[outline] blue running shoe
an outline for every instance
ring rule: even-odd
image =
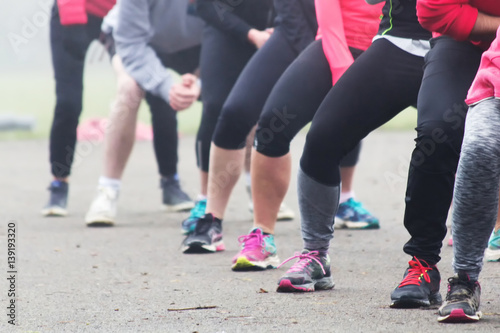
[[[485,259],[492,262],[495,261],[500,261],[500,230],[496,231],[493,231],[490,237],[488,244],[488,246],[485,252]]]
[[[378,218],[374,217],[371,213],[364,208],[361,202],[356,201],[352,198],[344,202],[339,205],[337,214],[335,217],[335,228],[346,229],[379,229],[380,227]]]
[[[65,216],[68,214],[67,209],[67,202],[69,187],[67,182],[57,180],[53,180],[48,189],[50,192],[50,196],[49,201],[46,206],[42,209],[41,214],[46,217],[53,216]]]
[[[192,233],[195,229],[197,221],[205,215],[205,213],[207,201],[206,199],[201,199],[203,200],[198,200],[195,204],[194,208],[190,210],[190,216],[182,222],[181,229],[182,227],[182,233],[185,235]]]

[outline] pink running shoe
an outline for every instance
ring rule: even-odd
[[[308,250],[303,250],[302,253],[297,253],[292,257],[284,261],[279,267],[291,260],[297,258],[299,259],[281,278],[278,282],[277,292],[312,292],[316,290],[323,290],[332,289],[334,286],[334,282],[331,275],[330,260],[328,255],[322,256],[316,251],[309,252]]]
[[[238,239],[241,245],[241,251],[233,258],[232,271],[240,271],[263,270],[276,268],[279,263],[279,261],[273,235],[263,235],[261,228],[255,228],[247,235],[240,236]]]

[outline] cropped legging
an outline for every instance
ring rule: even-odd
[[[208,172],[209,168],[210,145],[215,128],[224,103],[240,74],[249,60],[256,51],[255,45],[240,40],[211,26],[206,26],[203,33],[201,56],[201,64],[202,94],[203,110],[202,117],[196,140],[196,151],[198,167],[203,171]]]

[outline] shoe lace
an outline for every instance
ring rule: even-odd
[[[206,206],[206,200],[200,200],[196,202],[195,207],[192,208],[190,212],[190,218],[200,218],[205,214]]]
[[[260,233],[251,233],[247,235],[243,235],[239,237],[238,238],[239,243],[242,244],[242,253],[247,252],[254,250],[259,250],[263,245],[263,235]]]
[[[351,199],[349,203],[349,205],[353,210],[356,214],[363,216],[368,216],[369,214],[369,213],[366,209],[362,204],[362,203],[353,199]]]
[[[422,276],[426,282],[430,284],[430,278],[427,272],[432,270],[432,268],[424,266],[419,259],[415,258],[409,262],[410,267],[406,276],[402,281],[398,287],[402,287],[408,285],[419,285]],[[422,260],[424,263],[426,262]]]
[[[277,268],[279,268],[289,261],[290,261],[297,258],[299,259],[287,272],[291,273],[292,272],[300,272],[304,270],[312,261],[314,261],[319,264],[320,267],[324,275],[326,273],[323,266],[323,265],[319,259],[318,260],[319,252],[317,251],[310,251],[312,252],[304,253],[295,253],[295,255],[287,259],[280,264]]]

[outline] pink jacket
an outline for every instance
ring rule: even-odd
[[[349,46],[363,50],[367,49],[371,43],[372,39],[377,32],[380,21],[381,10],[383,3],[374,6],[366,4],[365,0],[315,0],[317,18],[319,27],[317,39],[321,38],[325,55],[329,62],[332,73],[332,81],[334,85],[349,66],[353,63],[353,58],[349,50]]]
[[[59,9],[60,20],[62,25],[85,24],[87,23],[87,13],[89,13],[99,17],[104,17],[115,4],[117,0],[57,0],[58,9]]]
[[[491,97],[500,98],[500,26],[497,32],[497,37],[491,44],[490,48],[483,53],[480,66],[475,78],[469,90],[466,101],[467,105],[471,105]]]

